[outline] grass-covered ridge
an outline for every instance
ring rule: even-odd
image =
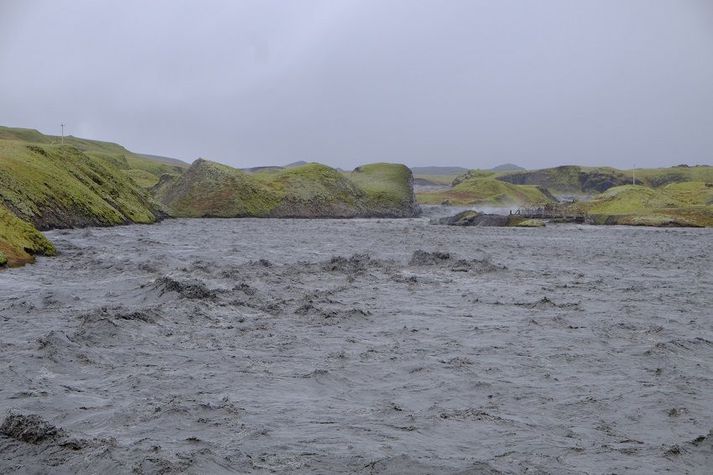
[[[159,219],[158,207],[143,190],[125,174],[106,160],[94,157],[68,145],[39,145],[16,141],[0,140],[0,201],[18,217],[32,223],[40,229],[94,225],[110,225],[130,223],[150,223]]]
[[[631,184],[643,185],[654,188],[665,186],[672,183],[695,182],[713,182],[713,166],[694,166],[682,165],[665,168],[649,168],[621,170],[609,167],[587,167],[566,165],[557,167],[537,170],[501,174],[498,179],[509,183],[534,185],[544,187],[556,194],[594,194],[603,192],[614,187]]]
[[[635,175],[637,183],[642,183],[651,187],[662,187],[670,184],[692,182],[713,183],[713,167],[709,166],[696,166],[680,165],[676,167],[627,170],[626,174],[630,177]]]
[[[176,178],[164,177],[152,191],[157,199],[164,204],[171,215],[177,217],[229,217],[266,216],[279,202],[278,197],[258,179],[240,170],[215,162],[199,159],[182,175]]]
[[[161,176],[165,174],[174,175],[179,175],[188,168],[188,164],[174,159],[131,152],[119,144],[103,141],[85,139],[71,136],[64,136],[64,145],[73,147],[90,157],[106,161],[134,179],[140,186],[150,187],[156,184]],[[0,140],[16,141],[39,145],[60,145],[61,137],[45,135],[36,130],[19,128],[4,127],[0,126]]]
[[[599,193],[615,186],[623,185],[632,182],[631,174],[611,168],[605,167],[593,168],[567,165],[552,168],[503,174],[497,179],[505,182],[520,185],[530,185],[543,187],[556,194],[566,194]]]
[[[517,185],[498,180],[495,173],[483,171],[472,171],[455,179],[452,188],[441,191],[418,193],[418,201],[423,204],[446,204],[460,206],[466,205],[485,206],[526,206],[546,204],[555,201],[548,191],[537,186],[527,185]]]
[[[166,177],[152,190],[156,198],[163,203],[174,217],[327,217],[414,216],[417,212],[413,196],[411,172],[404,165],[376,164],[360,167],[353,172],[345,174],[324,165],[313,163],[277,170],[249,173],[221,164],[204,160],[197,160],[182,176],[175,178]]]
[[[639,185],[627,185],[612,188],[588,202],[580,204],[591,217],[592,221],[599,224],[613,224],[659,226],[713,226],[713,184],[701,182],[672,183],[659,188],[652,188]]]

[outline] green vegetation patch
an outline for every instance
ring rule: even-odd
[[[646,210],[661,208],[674,208],[682,205],[679,201],[657,190],[639,185],[626,185],[612,188],[608,190],[591,201],[588,205],[589,212],[595,214],[623,214],[640,213]]]
[[[414,174],[414,179],[422,179],[434,184],[439,185],[451,185],[453,181],[458,175],[434,175]]]
[[[160,177],[157,176],[145,170],[139,169],[125,169],[127,170],[122,170],[126,175],[138,185],[143,188],[147,189],[152,187],[159,183]]]
[[[525,220],[518,222],[512,226],[517,227],[525,227],[529,228],[536,227],[545,227],[545,221],[541,219],[525,219]]]
[[[629,185],[613,188],[598,196],[588,203],[580,203],[595,224],[614,224],[652,226],[713,226],[713,188],[701,182],[671,184],[660,188],[650,188],[639,185]]]
[[[181,176],[174,179],[162,178],[162,182],[154,189],[155,195],[168,209],[173,216],[180,217],[228,217],[267,216],[280,203],[279,195],[268,187],[260,179],[234,168],[214,162],[199,159]]]
[[[662,187],[673,183],[694,182],[713,183],[713,167],[709,166],[692,166],[683,165],[674,167],[646,169],[636,169],[635,174],[636,178],[645,184],[652,187]],[[635,171],[628,170],[627,173],[630,178]]]
[[[134,153],[116,143],[85,139],[66,135],[64,139],[64,145],[75,148],[89,157],[106,162],[121,170],[142,170],[154,176],[157,181],[162,174],[180,175],[189,165],[178,160]],[[38,145],[60,145],[61,137],[44,135],[36,130],[31,129],[0,127],[0,140],[18,141]],[[139,183],[140,185],[153,186],[149,181],[145,180],[146,175],[141,175],[144,180]]]
[[[158,207],[134,181],[109,162],[86,154],[72,146],[28,144],[16,141],[0,140],[0,201],[21,219],[31,222],[40,229],[94,225],[110,225],[128,223],[150,223],[157,220]]]
[[[455,186],[448,190],[432,192],[417,193],[418,201],[423,204],[477,205],[500,206],[526,206],[547,204],[554,201],[553,197],[545,190],[537,186],[525,185],[516,185],[498,180],[491,172],[476,172],[454,182]]]
[[[173,216],[182,217],[336,217],[413,215],[413,208],[406,209],[413,202],[412,179],[409,169],[401,165],[377,164],[360,167],[351,173],[345,174],[324,165],[311,163],[283,169],[249,173],[224,165],[204,160],[197,160],[182,176],[174,178],[164,177],[153,189],[154,194],[168,209]]]
[[[310,163],[280,170],[257,175],[264,185],[279,195],[280,204],[271,212],[271,216],[290,217],[349,217],[359,213],[363,210],[365,193],[340,172],[324,165],[315,163]]]
[[[366,205],[372,215],[397,216],[413,216],[417,209],[416,200],[413,189],[413,176],[411,170],[406,165],[386,163],[375,163],[358,167],[347,176],[366,194],[367,201]]]
[[[709,205],[713,205],[713,182],[695,182],[672,183],[663,187],[662,192],[666,195],[680,203],[690,206]]]
[[[29,223],[23,221],[18,218],[4,206],[0,205],[0,266],[8,265],[11,266],[17,266],[34,261],[34,255],[56,255],[56,250],[49,240]]]

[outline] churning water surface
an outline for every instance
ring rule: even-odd
[[[0,471],[194,473],[276,472],[291,473],[609,473],[706,472],[713,463],[713,233],[709,230],[552,225],[542,229],[462,228],[429,225],[427,220],[239,220],[171,220],[155,225],[48,232],[62,254],[23,268],[0,272],[0,417],[6,419],[0,438]]]

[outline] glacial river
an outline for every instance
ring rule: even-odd
[[[427,220],[173,220],[154,225],[48,232],[61,254],[28,267],[0,272],[0,421],[6,419],[0,441],[0,471],[188,473],[518,473],[705,473],[713,462],[713,230],[552,225],[542,229],[460,228],[429,225]]]

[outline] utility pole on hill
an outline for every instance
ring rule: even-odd
[[[64,132],[64,125],[65,124],[61,123],[61,143],[63,146]]]

